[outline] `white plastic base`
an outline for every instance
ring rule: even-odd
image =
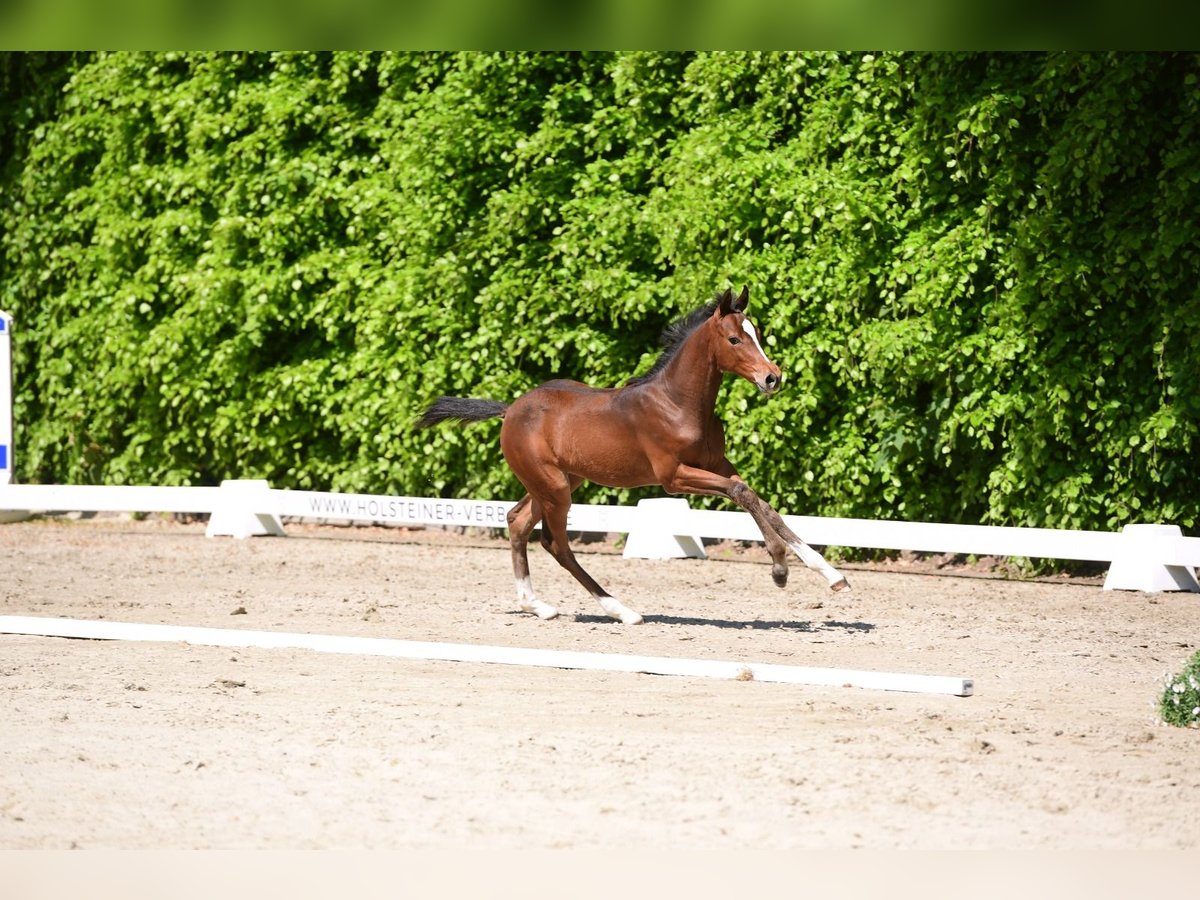
[[[694,558],[703,559],[707,558],[701,538],[697,536],[675,534],[681,528],[680,521],[691,509],[685,498],[654,498],[639,500],[635,527],[628,534],[623,554],[624,558],[651,559]]]
[[[1181,565],[1166,565],[1151,560],[1161,559],[1163,554],[1154,550],[1163,543],[1182,537],[1181,529],[1175,525],[1147,524],[1134,524],[1123,527],[1120,553],[1111,563],[1104,585],[1104,590],[1130,590],[1146,592],[1179,591],[1200,592],[1200,586],[1191,568]]]
[[[206,531],[207,537],[228,536],[240,539],[257,536],[286,536],[281,522],[277,514],[254,511],[269,508],[269,504],[263,501],[262,494],[270,489],[267,480],[247,479],[221,481],[222,505],[212,512]]]

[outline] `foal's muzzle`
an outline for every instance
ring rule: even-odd
[[[782,386],[782,374],[777,375],[773,373],[768,373],[761,381],[756,383],[762,393],[769,395],[774,393]]]

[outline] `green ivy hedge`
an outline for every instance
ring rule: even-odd
[[[17,317],[17,473],[24,481],[193,484],[249,476],[296,488],[511,497],[520,491],[500,457],[495,424],[414,433],[411,421],[439,393],[509,399],[553,376],[612,386],[651,365],[662,327],[727,284],[751,286],[751,305],[788,388],[770,401],[733,382],[721,394],[732,459],[751,482],[786,512],[1105,529],[1140,519],[1194,525],[1200,515],[1200,288],[1200,59],[1196,54],[496,53],[105,53],[0,55],[0,304]],[[639,494],[589,487],[585,499],[629,501]]]

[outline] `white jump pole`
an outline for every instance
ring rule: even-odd
[[[542,667],[844,687],[964,696],[973,695],[972,678],[802,667],[779,664],[641,656],[636,655],[399,640],[394,639],[179,626],[46,617],[0,616],[0,634],[10,634],[91,639],[189,643],[206,646],[304,649],[331,653],[381,656],[417,660],[493,663]]]

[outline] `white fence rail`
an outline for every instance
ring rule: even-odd
[[[214,487],[0,485],[0,511],[75,511],[185,512],[210,513],[208,536],[284,535],[280,517],[361,522],[504,528],[511,502],[315,492],[271,489],[265,480],[236,480]],[[1177,525],[1127,525],[1122,532],[1108,532],[943,524],[800,516],[784,516],[790,527],[812,545],[1109,562],[1105,588],[1148,591],[1200,591],[1193,569],[1200,567],[1200,538],[1183,536]],[[635,508],[578,504],[572,507],[567,526],[574,531],[627,533],[625,556],[632,558],[704,557],[702,538],[762,541],[762,536],[748,513],[693,509],[681,497],[641,501]]]

